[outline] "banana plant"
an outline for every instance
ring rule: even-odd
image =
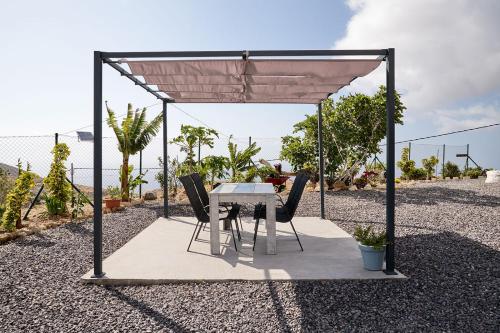
[[[122,154],[122,161],[120,181],[121,183],[121,195],[123,201],[128,201],[130,196],[129,183],[129,157],[144,149],[158,132],[163,120],[162,114],[157,115],[150,123],[146,119],[146,108],[133,110],[132,104],[128,103],[128,111],[120,126],[118,124],[117,118],[114,111],[109,107],[106,100],[106,106],[108,114],[107,125],[113,129],[118,141],[118,149]]]

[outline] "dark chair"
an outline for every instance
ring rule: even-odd
[[[209,211],[209,207],[204,206],[201,200],[191,175],[188,175],[179,177],[179,179],[183,185],[191,205],[194,211],[195,215],[197,219],[197,223],[193,232],[187,251],[189,252],[193,239],[197,231],[201,230],[202,225],[204,225],[210,222]],[[235,205],[227,214],[226,216],[219,218],[219,220],[229,219],[230,221],[234,220],[236,224],[237,222],[236,218],[239,210],[239,206]],[[230,224],[232,234],[235,248],[237,252],[236,240],[232,226],[232,224]]]
[[[290,223],[294,232],[300,247],[303,252],[303,248],[299,238],[292,222],[295,212],[297,208],[304,189],[307,182],[309,178],[306,173],[298,173],[295,179],[288,197],[286,204],[281,201],[282,205],[277,207],[276,208],[276,222],[285,223]],[[254,240],[253,249],[255,249],[255,246],[260,219],[266,219],[266,205],[259,204],[255,206],[254,217],[255,221],[254,236]]]
[[[201,177],[198,173],[194,173],[190,175],[193,181],[197,191],[200,199],[204,207],[210,207],[209,197]],[[240,210],[240,206],[236,204],[230,203],[219,203],[219,206],[224,209],[220,213],[229,213],[233,209],[237,210],[237,215],[239,219],[241,224]],[[241,236],[239,228],[238,223],[236,223],[236,227],[238,236],[238,240],[242,241],[241,240]],[[197,235],[195,239],[198,239],[199,234],[202,228],[200,228]],[[203,231],[206,225],[205,223]]]

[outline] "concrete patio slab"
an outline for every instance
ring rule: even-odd
[[[84,283],[111,284],[117,285],[128,284],[155,284],[185,281],[269,280],[319,280],[342,279],[397,279],[405,277],[401,274],[389,276],[377,271],[367,271],[363,269],[361,256],[355,240],[346,232],[330,221],[312,217],[295,217],[294,223],[304,248],[302,253],[289,224],[277,223],[277,255],[265,255],[265,231],[262,223],[259,232],[255,252],[252,251],[252,243],[254,222],[249,219],[243,221],[242,243],[237,242],[239,251],[235,252],[231,232],[221,231],[221,255],[210,255],[209,232],[209,225],[200,234],[200,239],[193,242],[190,252],[185,251],[197,220],[191,217],[172,217],[168,219],[160,218],[114,253],[103,261],[103,269],[106,274],[105,278],[91,279],[91,270],[81,278]]]

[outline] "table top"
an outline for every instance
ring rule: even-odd
[[[273,185],[270,183],[223,183],[209,193],[212,194],[232,194],[253,195],[251,194],[257,195],[270,194],[274,195],[275,191]]]

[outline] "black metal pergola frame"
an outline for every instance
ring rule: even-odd
[[[395,51],[393,47],[386,49],[352,50],[283,50],[233,51],[181,51],[137,52],[108,52],[94,51],[94,154],[94,259],[93,278],[102,278],[105,274],[102,268],[102,203],[102,174],[102,75],[103,63],[107,64],[132,81],[163,102],[163,152],[165,184],[168,180],[168,167],[167,158],[168,154],[167,131],[167,105],[176,101],[161,95],[159,91],[153,89],[120,66],[120,61],[111,59],[134,58],[207,58],[240,57],[246,58],[251,57],[345,57],[376,56],[386,62],[386,107],[387,111],[386,126],[386,161],[387,165],[386,178],[386,226],[387,240],[385,273],[389,275],[395,275],[395,221],[395,126],[394,122],[395,104]],[[325,219],[324,188],[324,163],[321,102],[318,106],[318,135],[320,198],[320,218]],[[168,196],[168,188],[164,185],[164,216],[169,217]]]

